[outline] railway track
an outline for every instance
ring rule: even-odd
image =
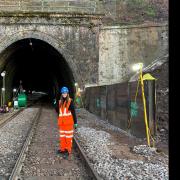
[[[34,120],[33,124],[30,130],[29,129],[28,135],[22,149],[20,154],[17,160],[12,172],[10,177],[9,180],[21,180],[21,177],[19,177],[19,172],[21,171],[22,165],[23,162],[25,158],[25,154],[28,150],[28,146],[31,142],[31,140],[33,136],[38,120],[41,114],[42,108],[42,106],[39,111],[35,117]]]
[[[47,127],[53,128],[49,126],[54,125],[56,120],[52,123],[51,121],[47,121],[50,118],[55,117],[51,114],[52,110],[55,115],[55,111],[52,109],[49,110],[47,107],[40,107],[40,108],[33,121],[33,125],[29,131],[27,137],[14,167],[8,180],[18,180],[27,179],[34,176],[38,178],[40,176],[47,177],[52,176],[50,178],[55,177],[58,179],[64,179],[65,177],[71,179],[95,179],[100,180],[99,176],[97,174],[93,169],[89,162],[89,161],[78,142],[74,136],[73,147],[73,160],[67,162],[68,160],[61,157],[61,155],[57,155],[54,149],[57,150],[57,146],[58,142],[54,143],[54,144],[49,146],[45,144],[41,137],[42,135],[46,139],[51,138],[47,144],[51,143],[53,137],[46,136],[46,134],[43,135],[42,132],[38,131],[39,129],[43,129],[49,134]],[[51,150],[50,156],[46,155],[46,159],[48,159],[52,157],[52,160],[47,162],[49,164],[47,168],[47,172],[44,172],[40,174],[33,173],[31,167],[36,163],[31,161],[32,157],[35,157],[31,154],[38,154],[37,158],[44,160],[43,154],[47,153],[42,151],[45,150],[45,147],[54,147]],[[44,169],[40,169],[40,162],[35,165],[39,172]],[[76,174],[68,168],[74,169],[74,170],[78,171],[78,177],[76,178]],[[41,149],[42,153],[35,153],[37,148]],[[51,168],[58,172],[53,173],[52,175]],[[46,168],[45,164],[42,164],[43,168]],[[31,172],[31,175],[28,175],[27,172]],[[47,125],[43,125],[43,120]],[[83,174],[82,177],[79,174]],[[49,117],[47,119],[48,113]],[[45,122],[50,122],[50,124]],[[40,139],[40,142],[37,140]],[[79,171],[83,171],[82,173]],[[56,166],[56,168],[53,167]],[[62,169],[63,166],[63,171]]]
[[[38,100],[40,99],[37,99],[30,101],[28,105],[24,108],[22,108],[17,111],[12,115],[10,117],[3,119],[5,120],[0,121],[0,128],[1,128],[10,121],[23,111],[25,108],[31,107],[40,101]]]
[[[7,118],[5,118],[5,120],[0,121],[0,128],[4,127],[3,126],[14,118],[24,110],[25,109],[20,109],[20,110],[16,112],[11,116]]]
[[[74,137],[74,142],[73,140],[75,148],[77,148],[78,151],[80,155],[82,160],[85,162],[85,167],[86,165],[87,170],[93,179],[97,180],[101,180],[101,179],[97,173],[95,172],[88,159],[83,150],[78,142],[79,141],[75,138],[77,137]]]
[[[64,180],[68,179],[72,180],[79,179],[77,180],[102,179],[96,172],[104,172],[103,173],[109,172],[109,167],[105,167],[104,165],[106,162],[106,158],[103,158],[103,154],[108,154],[106,148],[101,148],[98,146],[97,152],[93,147],[94,157],[95,157],[97,153],[102,152],[93,160],[94,164],[99,160],[101,165],[101,170],[95,171],[92,165],[92,159],[90,161],[87,157],[83,149],[87,150],[86,144],[82,143],[81,138],[79,139],[78,133],[76,132],[74,137],[72,155],[72,159],[68,159],[67,156],[57,154],[58,147],[59,143],[59,134],[57,126],[57,115],[55,112],[55,110],[46,104],[38,105],[34,108],[29,108],[28,112],[21,112],[28,116],[18,117],[19,121],[20,127],[24,128],[24,126],[26,130],[18,136],[22,136],[25,131],[24,137],[21,142],[21,146],[15,143],[15,147],[17,146],[20,147],[18,153],[12,153],[12,160],[14,160],[9,168],[5,173],[1,173],[4,166],[9,163],[9,156],[5,162],[2,156],[7,156],[7,154],[17,150],[14,148],[11,152],[9,150],[11,147],[11,143],[15,140],[12,135],[17,134],[16,129],[18,128],[14,128],[15,133],[8,127],[13,127],[18,122],[9,121],[5,127],[2,127],[3,131],[0,130],[0,150],[0,180],[8,180],[6,179],[20,180],[24,179],[29,180],[57,180]],[[144,161],[143,164],[138,161],[140,160],[135,161],[119,159],[115,162],[113,158],[110,159],[114,162],[110,167],[114,166],[116,168],[110,169],[113,173],[111,178],[109,177],[109,173],[107,173],[106,179],[112,179],[116,176],[119,179],[129,177],[126,173],[129,174],[128,168],[131,168],[132,172],[136,172],[137,176],[141,177],[141,173],[138,175],[140,169],[147,167],[144,171],[144,177],[161,177],[161,179],[166,179],[166,166],[162,166],[159,162],[159,156],[157,161],[152,160],[153,163]],[[7,140],[2,141],[2,137],[6,138],[6,131],[8,131],[11,140],[3,146],[2,144]],[[21,126],[22,120],[23,120],[30,125]],[[92,137],[93,136],[87,129],[88,137]],[[104,137],[104,133],[102,137],[98,134],[98,140]],[[93,143],[94,148],[94,143],[97,136],[95,133]],[[121,174],[121,169],[125,168],[124,169],[125,173]],[[88,150],[88,151],[92,158],[92,152]],[[86,138],[86,133],[81,136]],[[117,172],[115,171],[117,166],[118,170]],[[104,178],[104,174],[100,176]],[[12,125],[8,126],[9,122]],[[158,168],[155,167],[160,167],[160,171]],[[132,173],[132,178],[134,175]],[[150,169],[147,168],[150,166]],[[98,144],[100,144],[97,140]],[[15,159],[15,155],[17,155]]]

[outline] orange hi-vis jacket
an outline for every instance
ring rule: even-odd
[[[68,150],[69,153],[71,153],[72,146],[72,142],[74,127],[73,129],[74,125],[73,117],[70,111],[69,112],[69,108],[71,101],[71,99],[69,99],[69,100],[66,106],[65,107],[66,101],[59,108],[59,114],[58,123],[60,135],[60,149],[61,151]]]
[[[66,100],[64,103],[60,108],[59,106],[59,115],[58,124],[59,126],[66,125],[72,125],[74,124],[73,117],[70,111],[69,112],[69,108],[71,101],[70,97],[69,100],[67,104],[67,107],[65,107]]]

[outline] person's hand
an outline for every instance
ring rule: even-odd
[[[76,124],[74,124],[74,128],[76,129],[78,125]]]

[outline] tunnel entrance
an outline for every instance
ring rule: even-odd
[[[74,79],[72,71],[63,55],[59,53],[56,49],[46,42],[41,40],[32,38],[30,39],[23,39],[16,42],[12,44],[4,50],[1,54],[0,61],[0,65],[1,71],[6,70],[6,101],[8,101],[12,98],[12,94],[13,88],[18,88],[20,81],[22,81],[22,85],[26,92],[33,91],[39,91],[47,93],[49,97],[54,98],[54,97],[59,98],[59,89],[63,86],[67,86],[70,90],[70,95],[73,99],[74,95]],[[1,80],[1,88],[2,86],[2,78]]]

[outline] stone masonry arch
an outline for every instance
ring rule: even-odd
[[[87,84],[94,84],[98,83],[98,72],[99,50],[99,28],[98,24],[100,21],[99,16],[87,15],[74,15],[52,14],[39,14],[41,15],[33,14],[20,14],[22,15],[10,14],[12,15],[4,16],[0,17],[0,72],[3,67],[3,63],[7,57],[5,57],[9,54],[3,53],[12,44],[21,40],[29,38],[40,40],[48,44],[55,49],[58,53],[62,55],[65,61],[71,70],[75,81],[79,84],[80,88],[84,89]],[[16,50],[11,49],[11,53]]]
[[[25,39],[36,39],[41,40],[47,43],[57,50],[64,58],[69,66],[73,73],[74,78],[76,82],[82,81],[81,80],[81,74],[78,72],[77,74],[77,69],[78,69],[77,65],[74,63],[71,55],[65,47],[65,42],[62,41],[56,37],[50,34],[46,33],[42,31],[31,29],[24,29],[23,31],[13,32],[13,33],[6,36],[1,39],[0,40],[1,44],[0,49],[0,54],[9,46],[14,43],[20,40]]]

